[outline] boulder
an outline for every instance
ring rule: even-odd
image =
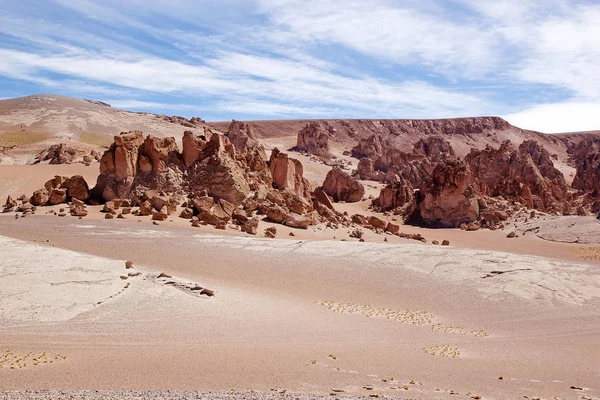
[[[335,211],[333,201],[329,195],[324,191],[322,187],[318,187],[313,191],[313,196],[317,201],[333,211]]]
[[[374,209],[380,212],[394,210],[396,214],[410,218],[414,212],[417,205],[413,187],[410,182],[400,177],[399,179],[381,190],[379,196],[373,200],[372,205]]]
[[[142,216],[146,216],[151,215],[153,210],[152,206],[150,202],[146,200],[140,204],[139,211],[139,215]]]
[[[384,230],[385,229],[387,225],[385,221],[382,220],[375,216],[370,216],[368,219],[368,224],[375,228]]]
[[[48,203],[48,204],[53,205],[64,203],[67,201],[67,190],[62,188],[57,188],[59,189],[52,189],[49,196]]]
[[[313,224],[313,215],[301,215],[294,213],[289,213],[285,218],[284,223],[285,225],[293,228],[306,229]]]
[[[74,198],[82,201],[86,201],[89,197],[89,188],[88,184],[85,180],[81,175],[75,175],[65,180],[59,187],[66,189],[68,198]]]
[[[276,147],[271,154],[269,165],[273,181],[273,187],[279,190],[283,190],[286,189],[299,196],[310,199],[311,188],[309,182],[303,176],[303,167],[300,161],[289,157],[286,153],[281,153]]]
[[[159,221],[163,221],[167,219],[168,217],[168,215],[165,208],[161,210],[152,212],[152,220]]]
[[[214,200],[212,197],[206,196],[199,196],[201,197],[196,197],[191,200],[191,204],[193,209],[198,213],[206,212],[210,212],[212,209],[214,205]]]
[[[328,172],[322,187],[324,192],[333,198],[334,201],[355,202],[361,201],[365,193],[364,186],[355,178],[346,173],[336,166]]]
[[[9,195],[7,198],[6,202],[3,209],[3,212],[9,212],[14,211],[14,210],[18,205],[16,201]]]
[[[390,222],[391,223],[387,223],[385,230],[386,232],[390,232],[391,234],[395,234],[399,233],[400,226],[396,224],[394,224]]]
[[[296,149],[305,152],[327,159],[331,158],[330,150],[328,145],[329,133],[323,128],[319,122],[311,122],[304,127],[297,135],[297,142]]]
[[[251,218],[246,221],[242,226],[242,231],[247,233],[249,234],[256,235],[259,222],[256,218]]]
[[[49,199],[49,193],[47,189],[43,188],[33,192],[33,194],[29,200],[31,204],[35,206],[39,206],[43,205],[47,203]]]
[[[192,209],[185,207],[181,212],[179,216],[181,218],[187,219],[191,219],[193,217],[194,213]]]
[[[274,227],[270,227],[265,229],[265,234],[264,232],[265,237],[271,238],[275,238],[277,233],[277,229]]]
[[[437,165],[431,176],[420,190],[423,199],[419,206],[421,220],[424,225],[432,227],[457,227],[462,224],[476,221],[479,217],[479,206],[473,185],[474,181],[471,171],[464,162],[456,160],[449,160]]]
[[[286,219],[288,212],[282,207],[275,205],[273,205],[266,210],[266,214],[267,218],[273,222],[278,223],[283,223]]]

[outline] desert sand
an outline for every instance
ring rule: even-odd
[[[173,389],[283,391],[323,394],[372,395],[418,398],[548,398],[599,397],[600,367],[597,355],[600,326],[600,274],[596,264],[574,263],[532,256],[411,243],[365,243],[247,238],[198,231],[166,223],[156,227],[147,222],[93,220],[37,215],[17,220],[2,214],[0,249],[2,262],[0,347],[23,359],[20,367],[0,369],[2,390],[49,389]],[[201,296],[186,288],[198,285],[216,291],[213,297]],[[181,285],[169,285],[156,277],[163,271]],[[53,363],[34,363],[33,358],[45,352]],[[133,261],[134,269],[125,270],[125,260]],[[140,275],[121,279],[133,270]]]

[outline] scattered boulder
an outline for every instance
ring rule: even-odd
[[[336,166],[331,169],[328,173],[323,184],[322,188],[325,193],[332,197],[334,201],[355,202],[361,201],[365,193],[364,186],[355,178],[346,173]]]
[[[193,210],[190,208],[185,207],[181,212],[179,216],[181,218],[187,219],[191,219],[194,215]]]
[[[56,205],[67,202],[67,190],[62,188],[57,188],[59,189],[52,189],[49,196],[48,200],[48,204],[52,205]]]
[[[273,205],[266,210],[266,214],[267,218],[273,222],[278,223],[283,223],[286,219],[288,212],[282,207],[275,205]]]
[[[256,235],[259,222],[256,218],[251,218],[246,221],[242,226],[242,231],[247,233],[249,234]]]
[[[271,238],[275,238],[277,233],[277,229],[274,227],[270,227],[266,229],[265,230],[265,234],[264,232],[265,237]]]
[[[287,226],[294,228],[304,229],[308,229],[309,226],[313,224],[313,215],[301,215],[294,213],[290,213],[285,217],[284,224]]]
[[[10,195],[7,198],[6,202],[3,209],[3,212],[10,212],[14,211],[15,208],[17,208],[18,204]]]

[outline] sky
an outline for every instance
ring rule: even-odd
[[[168,0],[1,0],[0,5],[0,99],[50,93],[104,101],[118,108],[216,120],[286,119],[295,118],[443,118],[490,115],[500,115],[519,127],[551,133],[600,129],[600,0]]]

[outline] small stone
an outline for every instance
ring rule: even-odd
[[[125,263],[126,269],[132,269],[133,267],[133,262],[129,260],[128,259]]]
[[[113,219],[114,217],[114,215],[109,213],[108,213],[106,214],[105,215],[105,219]]]

